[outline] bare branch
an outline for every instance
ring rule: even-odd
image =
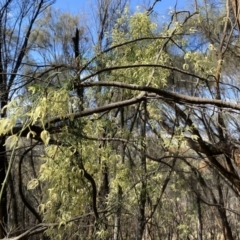
[[[76,84],[75,87],[79,87],[82,86],[86,87],[99,86],[103,86],[116,87],[134,90],[140,91],[144,91],[150,93],[154,93],[161,97],[164,101],[164,99],[173,101],[177,103],[187,103],[191,104],[208,105],[218,106],[219,107],[240,110],[240,105],[236,103],[227,102],[227,101],[213,99],[207,98],[203,98],[188,96],[181,94],[170,92],[157,88],[146,86],[141,86],[135,85],[119,82],[110,82],[102,81],[100,82],[93,82],[80,84]]]

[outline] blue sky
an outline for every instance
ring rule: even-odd
[[[55,7],[60,9],[63,11],[68,11],[72,13],[79,14],[77,13],[85,12],[91,9],[91,4],[92,0],[73,0],[69,1],[65,0],[56,0],[56,2],[54,5]],[[188,9],[190,4],[190,0],[161,0],[161,2],[159,2],[155,5],[155,9],[159,14],[164,15],[168,14],[170,7],[174,7],[176,3],[176,1],[178,2],[177,7],[178,5],[178,9],[184,10]],[[134,9],[137,6],[141,5],[142,0],[131,0],[131,7],[134,11]],[[154,0],[150,1],[153,2],[153,1]]]

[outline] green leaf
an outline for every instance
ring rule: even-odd
[[[8,148],[13,149],[17,143],[19,138],[18,137],[17,135],[14,135],[10,136],[6,139],[5,144],[5,146],[10,147]]]
[[[48,131],[44,130],[43,130],[40,135],[40,136],[42,140],[45,145],[48,145],[50,139],[50,135]]]
[[[33,179],[30,181],[29,182],[27,186],[27,189],[30,190],[34,189],[38,186],[39,182],[38,179]]]
[[[33,139],[36,135],[36,132],[32,131],[29,131],[27,135],[27,139],[30,139],[32,135]]]

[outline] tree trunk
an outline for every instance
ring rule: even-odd
[[[239,6],[239,1],[237,0],[231,0],[231,2],[230,0],[231,4],[234,14],[236,22],[238,27],[238,31],[240,32],[240,21]]]
[[[234,239],[231,228],[228,221],[224,204],[223,194],[221,186],[221,183],[219,181],[221,179],[218,179],[218,184],[217,186],[219,195],[219,202],[221,206],[221,207],[218,208],[221,219],[223,232],[225,240],[234,240]]]
[[[117,201],[116,213],[114,223],[114,235],[113,239],[116,240],[118,240],[119,239],[120,229],[121,209],[121,205],[123,190],[122,192],[122,188],[119,184],[118,186]],[[124,129],[125,122],[124,121],[124,108],[122,108],[120,109],[121,127],[121,131],[125,130]],[[124,164],[125,160],[125,145],[122,141],[121,148],[121,164]]]
[[[7,196],[6,187],[4,187],[4,189],[2,191],[2,195],[0,201],[0,237],[1,239],[5,237],[6,235],[5,227],[7,224],[8,219],[7,218]],[[6,174],[7,161],[6,152],[6,148],[4,145],[5,141],[5,137],[3,137],[1,138],[0,149],[0,183],[1,187],[4,182]]]
[[[141,147],[142,147],[141,152],[141,169],[142,173],[141,180],[141,186],[139,204],[139,209],[137,223],[137,229],[136,240],[141,240],[144,232],[145,224],[145,208],[147,195],[146,188],[147,188],[146,175],[147,170],[146,167],[146,142],[145,144],[146,136],[146,101],[144,101],[143,104],[143,114],[141,126],[141,134],[142,140]]]
[[[199,196],[197,196],[197,204],[198,220],[198,228],[197,233],[198,231],[198,235],[197,239],[199,240],[203,240],[202,231],[203,229],[202,216],[201,204]]]
[[[121,211],[121,204],[122,194],[123,194],[121,186],[118,186],[118,193],[117,206],[115,218],[114,223],[114,235],[113,239],[116,240],[120,239],[119,238],[120,232],[120,227]]]

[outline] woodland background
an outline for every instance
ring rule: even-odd
[[[185,8],[172,8],[164,18],[157,10],[165,0],[146,1],[132,9],[133,2],[125,0],[91,0],[92,14],[75,14],[55,9],[53,0],[0,0],[0,104],[1,108],[0,131],[0,239],[96,239],[177,240],[184,239],[235,240],[240,239],[240,135],[240,87],[240,4],[238,0],[190,0]]]

